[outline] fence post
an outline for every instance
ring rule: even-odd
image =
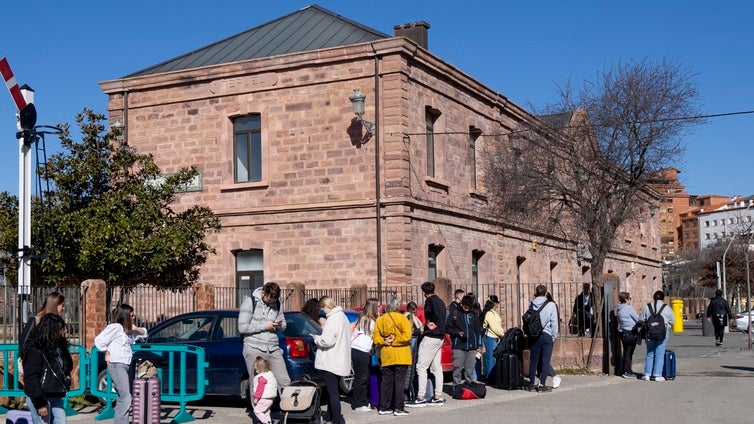
[[[196,310],[210,310],[216,308],[215,304],[215,300],[214,285],[206,283],[196,283],[193,285],[193,289],[195,292],[196,306]]]
[[[105,281],[98,279],[90,279],[81,282],[81,310],[81,326],[83,326],[81,333],[81,344],[90,350],[94,345],[94,338],[107,325],[107,287]]]
[[[355,307],[364,305],[366,303],[367,295],[367,284],[355,284],[351,286],[349,300],[350,305],[343,305],[344,308],[348,308],[352,309]]]
[[[286,289],[291,293],[285,300],[285,308],[288,310],[301,310],[301,309],[306,301],[305,296],[305,285],[302,283],[292,282],[287,284]]]

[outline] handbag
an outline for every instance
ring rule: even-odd
[[[46,394],[56,394],[65,393],[70,390],[70,378],[68,377],[61,378],[53,369],[45,355],[41,354],[45,362],[41,383],[42,391]]]

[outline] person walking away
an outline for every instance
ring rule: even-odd
[[[443,372],[441,362],[441,349],[445,333],[445,327],[447,310],[443,301],[435,293],[435,285],[430,282],[425,282],[420,286],[425,300],[424,306],[425,322],[422,338],[420,342],[417,357],[416,368],[419,392],[415,400],[405,405],[409,407],[423,407],[429,404],[437,406],[444,404],[443,391]],[[431,399],[426,400],[423,392],[427,384],[427,372],[429,368],[435,378],[434,395]]]
[[[352,325],[351,346],[351,359],[354,375],[352,394],[352,407],[355,411],[362,412],[369,412],[372,410],[367,395],[367,391],[369,375],[369,371],[371,364],[371,352],[373,348],[373,340],[372,336],[374,329],[375,323],[378,317],[378,299],[369,298],[366,302],[362,310],[359,314],[356,320]]]
[[[670,307],[664,304],[664,292],[657,290],[653,296],[653,301],[644,306],[639,316],[641,322],[646,322],[649,317],[653,314],[660,314],[664,320],[665,328],[664,338],[659,340],[649,338],[649,330],[645,328],[647,353],[645,358],[644,373],[641,380],[648,381],[653,380],[658,382],[666,380],[662,376],[665,352],[670,336],[669,330],[675,321],[675,317]]]
[[[551,301],[547,298],[547,289],[545,285],[538,285],[535,290],[535,297],[530,304],[530,309],[539,310],[539,315],[542,331],[540,335],[533,340],[530,340],[531,348],[529,370],[529,377],[530,381],[527,390],[532,391],[536,390],[540,392],[549,392],[553,389],[545,384],[551,369],[551,359],[554,343],[558,335],[559,325],[558,311],[555,302]],[[537,371],[538,367],[540,370],[539,381],[539,386],[535,386]]]
[[[327,318],[320,335],[311,334],[317,347],[315,358],[315,368],[321,370],[329,400],[329,409],[330,421],[334,424],[344,424],[345,420],[342,414],[338,389],[338,382],[340,377],[349,375],[351,371],[351,325],[342,308],[336,305],[332,298],[324,296],[320,300],[320,305]]]
[[[243,302],[239,310],[238,329],[243,341],[243,348],[242,352],[250,380],[254,373],[254,363],[257,357],[261,356],[269,362],[271,370],[275,376],[279,391],[290,383],[290,381],[282,351],[279,346],[278,331],[285,331],[287,325],[283,311],[279,300],[280,296],[280,288],[277,283],[269,282],[262,287],[255,289],[251,296],[247,297]]]
[[[411,325],[412,333],[412,337],[410,341],[410,346],[412,358],[412,363],[409,367],[406,373],[406,381],[404,386],[409,401],[413,401],[416,397],[418,393],[418,389],[415,384],[416,366],[416,362],[418,350],[418,341],[423,331],[423,324],[416,314],[418,307],[415,301],[409,301],[406,306],[406,311],[404,315],[408,320]]]
[[[623,378],[637,378],[632,369],[633,352],[634,353],[638,338],[637,324],[639,320],[639,315],[631,304],[632,300],[628,292],[619,292],[619,304],[617,308],[617,318],[620,326],[619,331],[622,346],[623,356],[622,360],[623,368]]]
[[[261,356],[254,361],[255,374],[253,380],[252,390],[253,396],[253,410],[255,415],[261,424],[272,424],[270,411],[274,400],[278,394],[277,383],[274,376],[270,369],[269,362]]]
[[[583,283],[582,288],[582,292],[576,298],[574,304],[572,314],[577,317],[578,331],[578,336],[595,336],[593,335],[595,325],[594,314],[594,297],[591,293],[589,283]]]
[[[719,289],[715,291],[715,296],[711,299],[706,312],[707,319],[711,320],[714,328],[715,342],[715,346],[722,346],[725,329],[732,314],[730,308],[729,303],[722,297],[723,291]]]
[[[484,331],[484,361],[483,374],[488,381],[492,370],[496,363],[493,352],[505,332],[502,326],[502,319],[495,308],[499,307],[500,302],[498,296],[494,295],[490,295],[487,299],[482,314],[482,327]]]
[[[115,411],[114,424],[129,424],[129,411],[132,402],[131,387],[132,382],[128,374],[133,354],[132,346],[136,341],[147,337],[147,328],[137,327],[134,322],[135,316],[133,307],[127,304],[120,304],[114,308],[111,315],[112,321],[95,337],[94,344],[100,351],[105,352],[105,359],[107,363],[107,368],[112,380],[113,387],[117,393]]]
[[[399,310],[402,301],[396,297],[392,297],[386,306],[386,312],[377,319],[373,335],[374,343],[380,348],[380,360],[382,381],[380,391],[380,400],[378,410],[379,415],[393,414],[395,416],[404,416],[409,414],[405,409],[404,390],[407,369],[411,364],[411,358],[410,341],[412,337],[411,324],[405,316]],[[391,403],[393,407],[391,412]]]
[[[57,313],[49,313],[42,316],[38,324],[31,330],[21,351],[25,370],[24,393],[34,424],[50,423],[55,424],[63,424],[67,423],[64,405],[64,399],[70,387],[70,376],[73,366],[73,361],[68,349],[68,342],[66,338],[66,328],[64,320]]]

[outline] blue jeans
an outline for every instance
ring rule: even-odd
[[[32,416],[32,424],[39,424],[49,423],[56,424],[66,424],[66,414],[64,408],[64,398],[52,398],[48,399],[48,416],[45,418],[49,418],[52,413],[52,421],[46,421],[39,416],[36,409],[33,405],[31,398],[27,396],[26,401]]]
[[[484,375],[489,378],[491,372],[496,363],[496,360],[493,355],[493,352],[499,341],[499,339],[494,337],[486,336],[484,341],[486,350],[484,356]]]
[[[669,331],[666,329],[665,339],[661,340],[646,340],[647,353],[645,358],[644,375],[656,377],[662,376],[664,364],[664,358],[667,345],[669,341]]]
[[[531,349],[529,371],[530,384],[534,386],[539,363],[541,362],[540,385],[545,385],[548,376],[550,372],[550,364],[554,343],[554,341],[551,335],[543,332],[537,339]]]

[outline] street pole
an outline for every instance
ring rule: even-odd
[[[18,335],[20,335],[28,315],[27,307],[30,293],[31,261],[32,254],[30,249],[31,243],[31,145],[33,141],[33,132],[25,131],[29,128],[23,128],[19,112],[17,116],[17,126],[20,134],[19,141],[19,210],[18,233],[18,290],[19,302],[18,306],[19,326]],[[25,84],[21,89],[23,97],[29,105],[33,105],[34,99],[34,91]]]
[[[746,264],[747,288],[747,303],[748,327],[749,331],[747,331],[748,337],[748,349],[751,350],[752,348],[752,341],[751,326],[752,322],[750,300],[751,302],[751,294],[750,271],[750,267],[749,252],[751,243],[754,236],[754,232],[750,231],[750,235],[745,248]]]

